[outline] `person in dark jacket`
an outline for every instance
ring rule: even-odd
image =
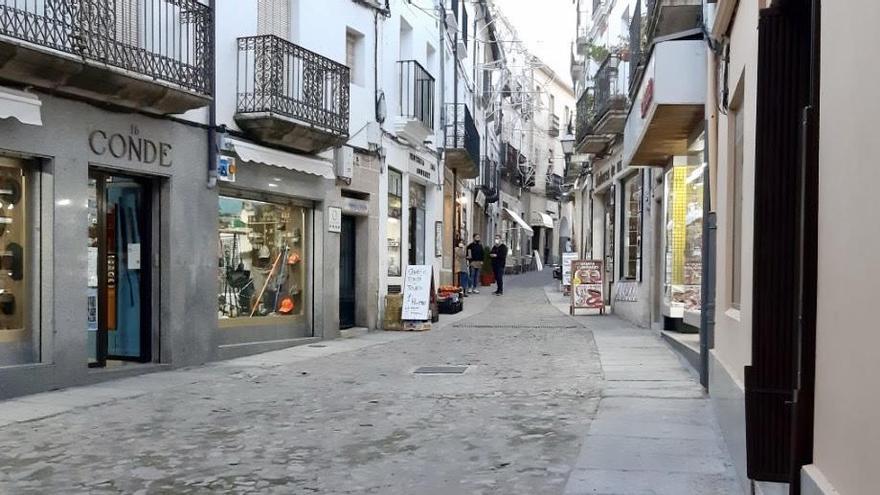
[[[503,243],[500,235],[495,236],[494,244],[490,251],[490,257],[492,260],[492,266],[495,277],[497,290],[493,293],[496,295],[503,295],[503,278],[508,250],[507,246]]]
[[[484,258],[484,251],[480,236],[478,233],[473,236],[473,242],[468,245],[466,249],[467,255],[467,260],[469,263],[470,277],[469,275],[470,285],[468,292],[478,294],[479,292],[478,287],[480,271],[481,270]]]

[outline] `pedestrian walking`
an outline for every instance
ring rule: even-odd
[[[483,263],[485,253],[481,242],[481,238],[479,234],[474,234],[473,241],[467,247],[467,257],[469,264],[469,276],[470,284],[469,293],[479,294],[478,286],[480,273]]]
[[[503,243],[500,235],[495,235],[494,244],[490,251],[490,256],[492,259],[492,266],[496,282],[496,287],[495,295],[503,295],[503,278],[506,265],[506,259],[508,251],[507,246]]]
[[[467,289],[469,285],[469,277],[468,273],[469,269],[467,258],[467,253],[463,239],[458,241],[454,251],[456,267],[458,271],[459,285],[462,288],[464,297],[467,297]]]

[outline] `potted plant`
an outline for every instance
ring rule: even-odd
[[[485,287],[492,285],[495,281],[494,277],[494,273],[492,269],[492,259],[489,254],[489,249],[484,249],[484,258],[482,266],[480,272],[480,279],[481,285]]]

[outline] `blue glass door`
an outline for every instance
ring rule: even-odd
[[[89,354],[91,366],[104,366],[108,360],[147,362],[151,360],[150,285],[150,183],[140,179],[97,172],[91,174],[90,187],[95,198],[94,219],[90,219],[90,256],[95,256],[97,261],[89,263],[89,281],[97,281],[96,291],[90,288]]]

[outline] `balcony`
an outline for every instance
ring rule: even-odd
[[[480,138],[470,111],[464,103],[451,103],[446,105],[446,141],[445,145],[446,159],[446,166],[450,169],[456,171],[459,178],[475,178],[479,176],[480,151]]]
[[[349,137],[350,72],[348,67],[272,35],[238,38],[237,87],[237,110],[234,118],[240,128],[258,140],[308,153],[314,153],[344,144]]]
[[[646,0],[647,23],[646,28],[648,42],[673,34],[701,28],[702,18],[702,0]]]
[[[595,86],[594,112],[593,125],[595,131],[600,134],[618,134],[623,132],[628,110],[628,98],[624,82],[621,77],[620,67],[626,64],[619,54],[613,53],[607,56],[598,70],[594,78]]]
[[[586,66],[586,61],[583,57],[572,54],[570,64],[570,75],[572,79],[576,83],[581,82],[585,74]]]
[[[705,45],[702,40],[680,40],[655,43],[638,89],[632,110],[628,116],[624,133],[623,154],[623,166],[666,166],[671,156],[687,154],[688,139],[693,131],[705,119],[706,77],[706,64]]]
[[[502,159],[501,176],[503,180],[521,189],[528,189],[535,186],[535,177],[534,170],[528,163],[528,159],[515,147],[509,143],[502,143]]]
[[[619,53],[613,53],[608,55],[601,65],[593,79],[595,86],[583,92],[577,104],[576,152],[602,155],[614,140],[615,136],[622,133],[625,127],[629,103],[624,82],[620,76],[621,70],[626,65]]]
[[[160,114],[180,113],[207,105],[211,98],[213,71],[213,14],[210,8],[196,0],[83,0],[79,1],[5,0],[0,3],[0,79],[26,86],[35,86],[67,95]]]
[[[556,200],[563,194],[563,183],[564,181],[562,176],[555,174],[547,174],[545,181],[545,193],[547,198]]]
[[[399,90],[398,109],[398,115],[392,120],[392,125],[397,135],[414,145],[421,146],[425,140],[434,131],[434,111],[435,79],[415,60],[398,61],[399,77],[398,85]]]
[[[560,119],[558,115],[554,114],[550,114],[548,117],[548,126],[547,131],[549,136],[554,138],[560,136]]]

